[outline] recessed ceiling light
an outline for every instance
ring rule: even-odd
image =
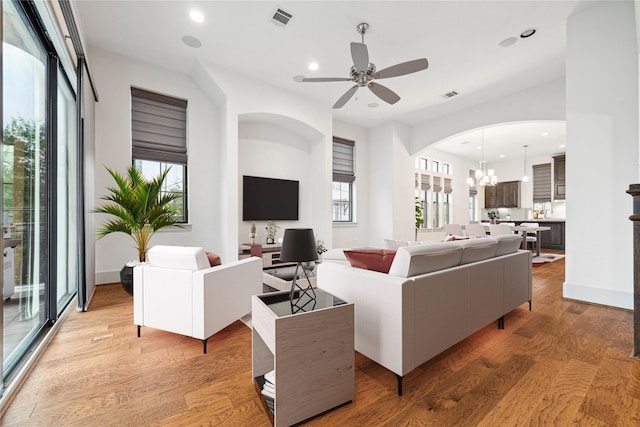
[[[532,28],[530,29],[528,29],[522,32],[520,35],[521,38],[526,38],[530,37],[536,33],[536,29]]]
[[[302,82],[305,77],[304,75],[295,75],[293,78],[294,81],[297,82]]]
[[[310,62],[308,65],[308,69],[312,71],[314,71],[318,70],[319,66],[318,63],[314,62]]]
[[[198,10],[194,9],[193,9],[189,12],[189,16],[194,22],[199,23],[200,23],[204,22],[204,18],[205,20],[203,13]]]
[[[504,154],[500,154],[499,156],[500,158],[504,158],[506,156]]]
[[[369,103],[368,106],[370,108],[375,108],[379,107],[379,103],[375,102],[371,102],[373,103]]]
[[[188,46],[194,48],[198,48],[202,46],[202,42],[198,39],[194,37],[190,36],[183,36],[182,39],[183,43]]]
[[[511,46],[517,42],[517,38],[515,37],[510,37],[501,41],[499,44],[500,47],[507,47]]]
[[[560,143],[559,148],[565,148],[565,144],[561,144]]]
[[[479,149],[482,149],[482,146],[478,146],[475,148]]]
[[[549,133],[548,132],[544,132],[540,135],[544,137],[545,137],[549,135]]]

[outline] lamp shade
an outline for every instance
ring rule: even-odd
[[[303,262],[314,261],[318,259],[316,247],[315,237],[312,229],[306,228],[308,229],[285,229],[280,257],[280,261],[285,262]]]

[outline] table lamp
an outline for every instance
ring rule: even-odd
[[[280,262],[296,262],[296,267],[290,291],[290,300],[293,308],[295,306],[300,310],[311,301],[315,301],[316,295],[308,276],[306,269],[302,267],[302,262],[310,262],[318,259],[318,255],[316,249],[315,237],[312,229],[285,229],[280,257]],[[303,288],[297,282],[299,268],[302,269],[307,280],[307,286]],[[296,303],[305,295],[311,299],[300,307]],[[295,298],[296,291],[296,287],[302,292]]]

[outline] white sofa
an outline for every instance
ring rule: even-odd
[[[192,337],[202,340],[205,354],[208,338],[251,311],[251,296],[262,293],[262,258],[252,257],[211,267],[203,249],[198,247],[164,246],[158,245],[149,250],[147,256],[148,264],[134,268],[134,322],[137,326],[139,337],[141,325]]]
[[[458,241],[399,247],[388,274],[354,267],[346,263],[326,260],[318,266],[317,286],[348,302],[355,303],[355,348],[359,352],[395,373],[398,380],[398,394],[402,395],[402,377],[423,363],[497,319],[498,327],[504,328],[503,316],[524,302],[528,302],[531,310],[532,281],[531,254],[527,251],[520,251],[521,236],[507,235]]]

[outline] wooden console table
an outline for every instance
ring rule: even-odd
[[[293,312],[288,291],[252,296],[252,378],[260,384],[265,374],[273,369],[275,374],[274,421],[275,427],[295,424],[352,401],[354,396],[354,305],[339,300],[323,290],[315,289],[316,299],[305,306],[306,311]]]

